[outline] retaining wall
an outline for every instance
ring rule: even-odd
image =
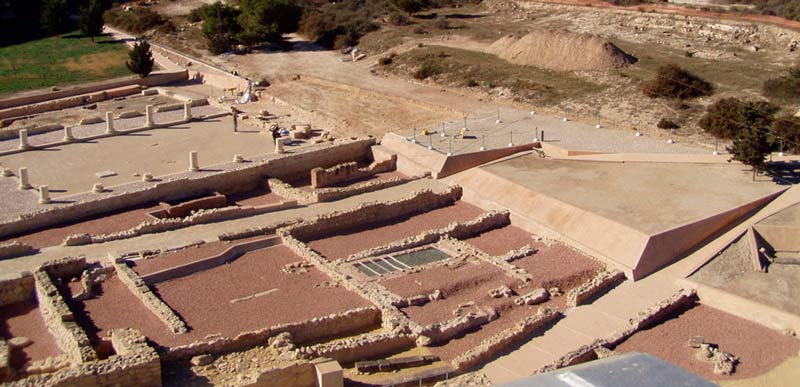
[[[12,242],[0,244],[0,260],[18,257],[19,256],[27,254],[35,250],[31,246],[17,241],[12,241]]]
[[[2,279],[0,279],[0,308],[14,303],[26,301],[34,298],[36,293],[35,292],[34,275],[28,271],[23,273],[12,273],[4,274]]]
[[[392,154],[388,160],[375,161],[365,168],[359,168],[356,162],[343,163],[327,169],[323,168],[315,168],[311,170],[311,186],[314,188],[322,188],[354,180],[373,176],[378,173],[394,171],[396,168],[397,155]]]
[[[567,294],[566,307],[575,307],[583,304],[586,300],[607,289],[617,285],[625,280],[625,276],[623,272],[616,270],[612,271],[604,271],[599,273],[589,281],[571,290]]]
[[[317,357],[331,358],[343,364],[348,364],[358,361],[380,358],[386,355],[397,353],[413,348],[415,344],[413,337],[406,335],[400,335],[385,332],[377,334],[367,334],[355,337],[337,340],[308,347],[301,349],[305,353]]]
[[[39,305],[45,324],[61,350],[67,355],[75,365],[98,359],[87,336],[83,330],[75,321],[74,316],[46,271],[39,270],[34,273],[36,293]]]

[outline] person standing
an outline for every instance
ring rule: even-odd
[[[239,131],[237,129],[238,123],[237,111],[236,108],[232,106],[231,108],[233,124],[233,129],[235,133]]]

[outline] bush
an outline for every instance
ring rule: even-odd
[[[778,107],[764,101],[753,102],[742,101],[733,97],[729,97],[720,100],[709,106],[698,124],[703,129],[708,133],[716,137],[726,139],[731,139],[736,137],[742,129],[743,115],[745,108],[749,106],[762,114],[762,118],[766,120],[772,120],[774,114],[778,111]]]
[[[127,68],[133,73],[138,75],[142,78],[146,77],[151,73],[154,63],[149,43],[144,41],[139,43],[135,43],[128,53],[129,59],[126,63]]]
[[[389,56],[385,56],[387,57],[381,57],[378,62],[379,64],[380,65],[385,66],[390,64],[393,62],[393,58]]]
[[[166,19],[159,14],[147,8],[142,8],[136,7],[127,12],[120,8],[107,11],[104,16],[104,19],[107,24],[114,26],[133,34],[140,34],[155,28],[171,30],[175,27]]]
[[[278,41],[283,33],[293,32],[297,30],[301,12],[301,9],[294,4],[291,0],[241,0],[240,7],[241,13],[238,18],[238,23],[242,30],[238,39],[242,43],[250,45],[270,41]]]
[[[797,154],[800,154],[800,118],[789,115],[776,118],[772,127],[772,133],[776,138],[776,145],[780,151],[781,142],[778,138],[783,138],[783,150]]]
[[[476,80],[472,79],[468,79],[470,80],[467,80],[466,85],[468,87],[475,87],[479,86],[479,84]]]
[[[392,25],[395,26],[403,26],[411,24],[411,22],[408,17],[402,14],[397,12],[392,12],[387,18],[387,22]]]
[[[392,9],[388,0],[379,1],[363,0],[343,0],[343,1],[328,3],[321,6],[307,7],[304,11],[299,23],[299,33],[309,39],[330,48],[340,48],[357,44],[359,39],[365,34],[377,30],[379,26],[374,22],[385,15],[389,14]]]
[[[667,130],[676,129],[680,127],[680,126],[675,123],[671,120],[664,117],[662,117],[657,124],[657,127],[661,129]]]
[[[423,80],[438,74],[442,72],[442,69],[432,62],[428,61],[423,63],[417,70],[413,75],[414,79]]]
[[[685,70],[674,64],[671,64],[660,67],[657,71],[656,77],[644,84],[643,89],[644,94],[651,98],[668,98],[687,99],[702,96],[707,96],[712,94],[714,89],[712,84]]]
[[[450,28],[451,27],[449,22],[446,18],[442,17],[438,17],[433,23],[433,26],[438,29],[442,29],[445,30]]]
[[[202,21],[203,17],[203,13],[204,9],[208,5],[202,5],[202,6],[192,9],[186,16],[188,21],[192,23],[196,23]]]
[[[792,101],[800,98],[800,66],[789,70],[787,75],[782,77],[774,78],[765,81],[762,87],[762,91],[763,95],[771,99],[787,101]]]
[[[424,5],[422,0],[392,0],[392,4],[399,9],[410,14],[414,14],[412,13],[418,12],[423,9]]]

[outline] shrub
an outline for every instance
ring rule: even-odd
[[[777,112],[778,108],[771,104],[763,101],[755,102],[742,101],[733,97],[728,97],[720,100],[709,106],[698,124],[703,129],[708,133],[719,138],[730,139],[735,138],[738,133],[742,130],[743,114],[745,108],[749,106],[762,114],[762,118],[766,120],[772,120],[773,115]]]
[[[787,75],[781,77],[769,79],[765,81],[762,87],[762,91],[763,95],[769,98],[778,100],[791,101],[800,98],[800,67],[796,67],[789,70]]]
[[[446,18],[442,17],[438,17],[433,23],[433,26],[438,29],[448,29],[450,28],[450,24],[449,22]]]
[[[661,129],[667,130],[676,129],[680,127],[679,125],[678,125],[668,118],[662,117],[657,124],[657,127]]]
[[[129,59],[126,63],[127,68],[133,73],[138,75],[142,78],[146,77],[151,73],[154,63],[149,43],[144,41],[139,43],[135,43],[128,53]]]
[[[424,3],[420,0],[391,0],[393,5],[399,9],[403,11],[408,13],[409,15],[419,11],[423,9]]]
[[[712,95],[713,91],[713,85],[706,81],[674,64],[670,64],[660,67],[657,71],[656,77],[644,84],[643,89],[644,94],[651,98],[668,98],[687,99],[702,96]]]
[[[301,9],[294,4],[291,0],[241,0],[240,7],[241,13],[238,18],[238,23],[242,30],[238,40],[246,44],[255,44],[268,41],[278,41],[283,33],[293,32],[297,30],[301,12]]]
[[[438,74],[442,72],[442,69],[432,62],[426,61],[421,65],[413,75],[414,79],[423,80]]]
[[[797,154],[800,154],[800,118],[789,115],[775,118],[772,128],[772,133],[776,138],[776,145],[780,151],[781,142],[778,138],[783,138],[783,150]]]
[[[120,8],[107,11],[104,16],[104,19],[107,24],[115,26],[130,33],[139,34],[154,29],[159,28],[174,29],[170,22],[159,14],[147,8],[142,8],[136,7],[127,12]]]
[[[376,30],[380,27],[374,22],[385,15],[389,14],[392,9],[388,0],[375,1],[363,0],[343,0],[341,1],[328,3],[321,6],[310,6],[305,9],[300,20],[298,30],[300,34],[314,41],[327,47],[339,48],[358,44],[359,39],[365,34]]]
[[[393,62],[393,58],[389,56],[385,56],[387,57],[381,57],[378,62],[379,64],[380,65],[385,66],[390,64]]]
[[[479,84],[476,80],[472,79],[470,79],[466,81],[466,86],[469,87],[475,87],[479,86]]]
[[[397,12],[392,12],[387,18],[387,22],[392,25],[395,26],[403,26],[411,24],[411,22],[408,17],[402,14]]]
[[[202,6],[192,9],[186,16],[188,21],[192,23],[194,23],[202,21],[204,8],[208,6],[206,5],[202,5]]]

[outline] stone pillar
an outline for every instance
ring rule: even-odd
[[[155,126],[153,115],[153,105],[147,105],[146,108],[146,121],[145,126],[149,128],[151,128]]]
[[[103,184],[101,183],[97,183],[93,185],[93,187],[92,191],[95,193],[101,193],[105,192],[105,189]]]
[[[280,153],[284,153],[284,144],[283,139],[279,138],[278,137],[275,141],[275,153],[282,154]]]
[[[343,370],[337,361],[331,359],[331,361],[315,364],[315,368],[317,381],[317,386],[322,387],[343,387]]]
[[[244,161],[244,159],[242,155],[238,155],[238,154],[234,156],[233,161],[235,163],[243,163]]]
[[[29,143],[28,142],[28,133],[27,129],[22,129],[20,130],[19,131],[19,141],[20,139],[19,149],[29,149],[30,147]]]
[[[64,139],[62,139],[66,142],[72,142],[74,139],[72,132],[72,128],[70,127],[65,126],[64,129]]]
[[[189,102],[185,102],[184,105],[184,120],[187,122],[191,121],[192,119],[191,104],[193,103]]]
[[[150,173],[144,173],[142,177],[142,181],[147,182],[152,182],[154,179],[152,174]]]
[[[114,133],[115,131],[112,112],[106,112],[106,133]]]
[[[27,168],[23,167],[19,169],[19,189],[24,190],[31,189],[32,187],[30,184],[29,179],[28,172]]]
[[[40,195],[39,202],[41,204],[49,204],[50,202],[49,189],[47,185],[43,185],[39,187],[39,191]]]
[[[196,172],[200,170],[198,164],[198,152],[196,151],[191,151],[190,153],[190,157],[189,170],[193,172]]]

